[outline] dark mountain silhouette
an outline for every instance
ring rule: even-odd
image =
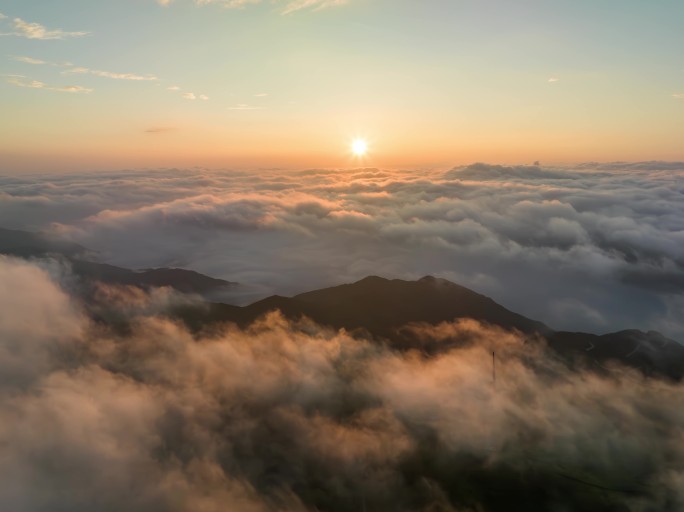
[[[548,337],[549,345],[557,352],[568,355],[583,354],[596,365],[602,365],[610,361],[619,361],[629,366],[639,369],[647,375],[661,374],[679,381],[684,375],[684,346],[675,340],[669,339],[655,331],[626,330],[602,335],[598,335],[579,332],[556,332]]]
[[[146,289],[153,287],[170,287],[183,293],[195,293],[203,295],[209,295],[223,288],[228,288],[236,285],[236,283],[214,278],[189,270],[174,268],[164,268],[148,269],[141,271],[135,271],[106,264],[79,260],[71,260],[71,267],[74,273],[82,279],[88,282],[98,282],[115,285],[134,286]]]
[[[153,287],[170,287],[182,293],[194,293],[210,297],[238,284],[210,277],[194,271],[175,268],[160,268],[137,271],[88,260],[95,253],[80,245],[45,234],[5,229],[0,228],[0,253],[23,258],[38,257],[55,257],[68,262],[74,274],[81,279],[82,291],[87,293],[92,285],[98,282],[112,285],[133,286],[145,289]]]
[[[239,307],[213,303],[200,319],[187,318],[196,328],[207,322],[230,321],[244,327],[268,312],[278,310],[291,320],[306,316],[320,324],[352,331],[364,331],[373,336],[396,339],[400,328],[408,324],[422,322],[432,324],[462,318],[471,318],[508,329],[515,329],[528,334],[553,332],[549,327],[508,310],[491,299],[466,288],[443,279],[428,277],[415,281],[392,280],[371,276],[355,283],[303,293],[290,298],[278,296],[272,296],[247,306]]]
[[[200,330],[222,322],[232,322],[244,327],[270,311],[278,310],[289,319],[309,318],[317,323],[337,329],[343,328],[358,334],[385,340],[397,349],[416,348],[429,352],[437,352],[460,341],[427,343],[418,341],[412,331],[405,328],[407,324],[416,323],[436,324],[463,318],[471,318],[484,323],[546,339],[550,347],[570,362],[586,362],[600,370],[611,361],[617,361],[640,370],[649,375],[660,375],[679,380],[684,376],[684,346],[657,333],[631,330],[602,335],[585,333],[557,332],[544,324],[513,312],[498,304],[490,298],[449,281],[428,276],[416,281],[390,280],[372,276],[355,283],[304,293],[290,298],[273,296],[244,307],[213,303],[207,308],[181,307],[174,312],[193,329]]]

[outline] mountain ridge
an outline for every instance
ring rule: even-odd
[[[82,293],[88,298],[95,283],[138,287],[144,289],[168,286],[180,292],[202,295],[206,301],[200,304],[177,306],[169,313],[196,332],[228,321],[244,328],[271,311],[280,311],[287,319],[296,320],[306,317],[321,325],[346,330],[356,335],[387,341],[394,347],[400,349],[419,348],[427,353],[448,349],[449,343],[420,343],[406,326],[412,324],[436,325],[440,323],[469,318],[507,330],[545,339],[549,347],[568,360],[584,359],[601,368],[613,360],[640,370],[647,375],[658,375],[680,380],[684,377],[684,345],[657,332],[629,329],[603,334],[554,330],[542,322],[528,318],[504,307],[488,297],[448,280],[428,275],[414,281],[390,279],[372,275],[355,282],[305,292],[289,297],[273,295],[245,306],[239,306],[211,301],[220,291],[235,287],[236,283],[210,277],[191,270],[168,268],[156,268],[137,271],[82,259],[92,252],[82,246],[47,235],[0,228],[0,253],[21,257],[57,256],[65,259],[82,282]]]
[[[449,344],[418,342],[410,331],[402,328],[410,324],[425,324],[432,325],[468,318],[507,330],[517,331],[529,337],[543,338],[551,349],[569,361],[584,360],[603,370],[612,360],[639,370],[646,375],[658,375],[680,381],[684,376],[684,345],[653,331],[630,329],[600,335],[580,332],[556,331],[541,322],[527,318],[507,309],[490,298],[444,279],[427,276],[416,281],[391,280],[375,276],[370,276],[356,282],[307,292],[290,297],[274,295],[246,306],[235,306],[215,302],[204,308],[185,306],[177,309],[174,313],[192,329],[199,330],[221,323],[230,322],[244,328],[269,312],[279,311],[290,320],[308,318],[321,325],[389,342],[391,346],[400,349],[419,349],[428,352],[436,352],[448,348]]]
[[[85,286],[85,293],[89,292],[88,288],[96,282],[113,285],[132,286],[144,289],[155,287],[170,287],[179,292],[197,294],[210,298],[227,289],[237,286],[237,283],[211,277],[191,270],[167,267],[146,269],[137,271],[87,259],[96,253],[78,244],[46,234],[0,228],[0,254],[24,258],[56,257],[67,262],[75,276],[80,278]]]

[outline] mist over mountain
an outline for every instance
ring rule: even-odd
[[[620,363],[640,370],[646,374],[681,380],[684,375],[684,345],[655,331],[643,332],[635,329],[600,335],[578,332],[555,331],[541,322],[535,321],[513,312],[496,303],[491,299],[454,283],[428,276],[414,282],[385,279],[372,275],[356,283],[300,294],[291,298],[274,296],[244,307],[221,304],[201,305],[184,304],[173,310],[171,315],[182,319],[187,325],[195,330],[211,329],[217,323],[231,322],[243,327],[249,326],[269,312],[279,312],[292,321],[300,321],[308,318],[320,325],[345,330],[353,334],[387,343],[394,349],[419,351],[429,354],[440,353],[462,343],[458,336],[451,338],[440,331],[439,326],[462,319],[467,319],[542,340],[569,364],[577,362],[597,370],[607,363]]]
[[[183,293],[194,293],[217,300],[227,297],[237,284],[223,280],[212,278],[190,270],[171,268],[146,269],[139,271],[135,271],[91,260],[98,258],[96,253],[76,244],[67,241],[59,237],[38,233],[0,228],[0,254],[29,258],[59,258],[78,279],[81,293],[90,294],[92,285],[98,283],[125,286],[132,286],[145,289],[153,287],[169,287]]]
[[[49,260],[24,260],[0,256],[0,418],[2,443],[0,505],[11,510],[93,510],[169,511],[190,509],[251,511],[460,510],[511,510],[511,503],[526,510],[677,511],[684,507],[682,432],[684,394],[681,384],[639,365],[628,366],[636,344],[682,369],[682,346],[655,333],[627,332],[602,337],[550,331],[545,325],[513,313],[484,296],[444,280],[427,278],[414,282],[368,278],[356,283],[302,294],[292,298],[274,297],[247,307],[211,305],[172,289],[99,284],[93,300],[87,302],[67,292],[74,278],[63,266],[57,274]],[[180,311],[202,312],[200,329],[188,330],[178,316]],[[564,353],[556,346],[577,343]],[[595,348],[586,353],[587,336]],[[494,380],[491,353],[496,355]]]
[[[600,368],[605,361],[619,362],[638,369],[647,374],[655,374],[679,380],[684,376],[684,346],[654,331],[644,332],[634,329],[601,335],[579,332],[562,332],[508,310],[487,297],[447,280],[426,276],[415,282],[369,276],[356,283],[302,293],[292,297],[272,296],[243,307],[215,302],[182,301],[170,311],[171,317],[182,319],[194,331],[213,329],[216,324],[231,322],[245,329],[267,313],[277,312],[294,321],[309,319],[323,326],[345,330],[390,343],[393,348],[418,349],[424,352],[440,352],[452,346],[441,337],[426,340],[411,327],[415,324],[435,325],[460,319],[471,319],[496,327],[542,338],[559,354],[570,358],[588,360]],[[119,288],[134,287],[144,291],[156,288],[167,288],[186,294],[196,294],[210,301],[235,298],[232,292],[238,284],[208,277],[190,270],[165,268],[134,271],[75,257],[85,258],[94,254],[81,246],[42,234],[0,229],[0,253],[18,256],[57,258],[77,280],[70,282],[71,288],[82,300],[105,306],[101,320],[111,319],[106,309],[111,296],[101,292],[111,285]],[[126,318],[117,318],[126,324]]]

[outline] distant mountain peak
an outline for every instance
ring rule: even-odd
[[[388,282],[391,280],[375,275],[370,275],[352,284],[370,283],[377,282]]]
[[[112,285],[134,286],[139,288],[170,287],[180,292],[198,294],[216,299],[216,295],[238,284],[236,283],[210,277],[194,271],[176,268],[155,268],[140,270],[133,270],[93,261],[88,258],[93,252],[79,245],[52,235],[0,228],[0,253],[18,257],[55,257],[62,258],[70,264],[72,272],[81,279],[86,289],[94,282],[99,282]]]

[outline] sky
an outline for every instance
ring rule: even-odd
[[[377,166],[439,168],[475,162],[509,163],[684,159],[684,63],[682,59],[684,4],[680,1],[602,0],[425,0],[121,0],[114,2],[83,0],[42,1],[0,0],[0,172],[87,170],[197,166],[237,169]],[[357,136],[368,140],[369,153],[356,159],[348,148]]]

